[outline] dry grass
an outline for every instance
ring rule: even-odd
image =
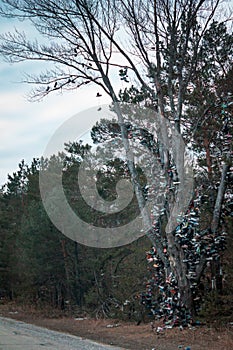
[[[37,309],[33,306],[20,306],[13,303],[5,305],[0,305],[0,315],[9,317],[55,330],[73,334],[84,338],[88,338],[100,342],[119,346],[126,349],[141,350],[150,350],[154,348],[157,350],[175,350],[182,345],[184,350],[186,346],[190,346],[192,350],[229,350],[233,349],[233,326],[216,329],[205,326],[188,328],[181,331],[177,328],[169,329],[158,334],[152,330],[150,324],[142,324],[138,326],[134,323],[124,322],[117,320],[98,320],[86,318],[82,320],[76,320],[61,313],[60,311],[47,309],[42,311]],[[158,322],[155,327],[162,326]]]

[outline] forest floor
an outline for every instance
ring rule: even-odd
[[[11,318],[33,324],[50,329],[67,333],[99,342],[121,347],[124,349],[143,350],[174,350],[179,349],[183,350],[189,347],[192,350],[229,350],[233,349],[233,325],[231,324],[223,328],[200,326],[186,328],[181,331],[179,328],[167,329],[158,333],[153,330],[150,323],[137,325],[135,323],[109,319],[94,319],[82,317],[68,317],[53,315],[51,312],[49,317],[38,311],[31,309],[23,308],[14,304],[0,304],[0,316]],[[162,325],[158,322],[155,329]]]

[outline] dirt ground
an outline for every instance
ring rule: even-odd
[[[189,347],[192,350],[229,350],[233,349],[233,325],[229,325],[223,329],[217,329],[204,326],[198,326],[180,330],[179,328],[167,329],[157,333],[156,328],[163,325],[156,322],[154,331],[150,323],[137,325],[133,323],[107,319],[108,320],[98,320],[82,317],[70,318],[72,317],[58,317],[60,318],[44,317],[38,312],[26,310],[21,307],[14,305],[0,305],[0,316],[11,318],[44,327],[54,330],[63,332],[94,340],[98,342],[104,343],[121,347],[125,349],[142,350],[174,350],[179,349],[183,350]]]

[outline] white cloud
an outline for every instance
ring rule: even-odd
[[[18,64],[10,64],[0,60],[0,74],[1,78],[0,93],[0,158],[1,162],[0,181],[0,186],[6,182],[7,174],[17,170],[18,163],[23,159],[29,164],[33,157],[40,157],[43,153],[49,140],[57,128],[66,120],[81,111],[100,104],[110,103],[110,99],[105,95],[100,98],[96,98],[96,92],[101,90],[96,86],[90,86],[68,93],[61,95],[50,95],[41,102],[37,102],[31,103],[26,100],[26,96],[30,90],[31,86],[21,83],[24,72],[31,74],[36,74],[48,68],[46,63],[36,62],[22,62]],[[33,39],[35,32],[28,23],[11,20],[0,19],[1,33],[9,31],[13,31],[15,27],[30,34],[29,36]]]
[[[111,102],[106,95],[99,99],[96,98],[96,91],[99,91],[95,86],[83,89],[62,95],[51,95],[41,102],[30,103],[23,97],[25,90],[21,84],[13,85],[14,91],[11,85],[7,85],[6,91],[0,91],[0,133],[1,137],[0,146],[1,171],[0,176],[0,186],[7,181],[7,174],[17,170],[18,163],[23,159],[30,164],[33,157],[40,157],[43,153],[49,140],[55,131],[64,121],[81,111],[96,105]]]

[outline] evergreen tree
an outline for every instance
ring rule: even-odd
[[[197,142],[200,150],[198,135],[205,134],[202,147],[205,151],[210,174],[209,139],[210,134],[214,135],[219,125],[212,124],[199,132],[199,121],[195,124],[198,132],[193,135],[190,128],[183,126],[183,117],[189,124],[191,117],[186,104],[191,107],[195,96],[188,89],[193,88],[196,93],[201,95],[201,103],[208,105],[216,93],[212,93],[213,77],[220,80],[227,76],[232,58],[232,34],[228,33],[225,24],[212,21],[220,2],[198,1],[147,1],[147,2],[123,0],[117,2],[107,1],[54,1],[52,7],[49,1],[17,1],[6,0],[1,8],[2,15],[29,19],[41,34],[55,40],[47,44],[28,41],[25,34],[13,33],[5,34],[1,48],[2,54],[13,63],[23,60],[42,60],[59,64],[58,70],[50,70],[38,77],[29,77],[29,81],[39,86],[33,93],[34,98],[40,98],[56,90],[73,89],[85,84],[94,83],[101,87],[111,97],[114,104],[132,183],[145,226],[150,228],[146,232],[154,247],[149,254],[149,261],[155,261],[156,277],[156,284],[161,287],[161,293],[159,314],[163,313],[165,309],[173,311],[165,316],[179,319],[184,317],[187,308],[192,315],[194,311],[194,299],[198,298],[197,285],[208,260],[213,258],[212,241],[214,246],[222,239],[220,222],[223,202],[226,194],[226,181],[231,166],[230,151],[225,155],[219,169],[219,177],[214,181],[215,191],[211,191],[211,207],[210,230],[206,233],[200,224],[200,210],[205,194],[204,188],[198,185],[185,217],[176,219],[181,220],[176,230],[165,231],[162,218],[154,219],[152,228],[147,224],[151,222],[151,213],[144,211],[145,198],[134,161],[130,155],[130,144],[128,134],[129,121],[125,122],[111,75],[120,68],[120,79],[126,83],[135,78],[139,86],[131,88],[130,93],[123,91],[123,98],[149,106],[155,112],[160,112],[165,126],[167,118],[171,121],[179,134],[185,132],[188,143]],[[143,135],[150,141],[144,140],[145,146],[152,147],[153,152],[159,152],[158,157],[165,175],[168,191],[165,214],[167,220],[178,199],[175,194],[181,175],[178,170],[178,166],[152,135]],[[126,49],[122,43],[117,32],[118,25],[124,23],[128,31],[124,33],[131,42],[130,50]],[[228,113],[224,104],[221,114],[227,116],[222,118],[223,127],[228,128]],[[124,62],[122,66],[115,58],[114,51],[118,51]],[[231,143],[226,140],[226,134],[224,130],[219,136],[221,141]],[[169,132],[164,128],[164,136],[168,138]],[[213,110],[214,115],[218,116],[218,110]],[[206,52],[213,57],[211,62]],[[135,65],[135,54],[139,63]],[[133,130],[139,134],[143,130]],[[202,116],[204,111],[196,112]],[[20,185],[23,191],[24,181]],[[215,35],[218,40],[211,40]],[[144,98],[140,92],[145,92]]]

